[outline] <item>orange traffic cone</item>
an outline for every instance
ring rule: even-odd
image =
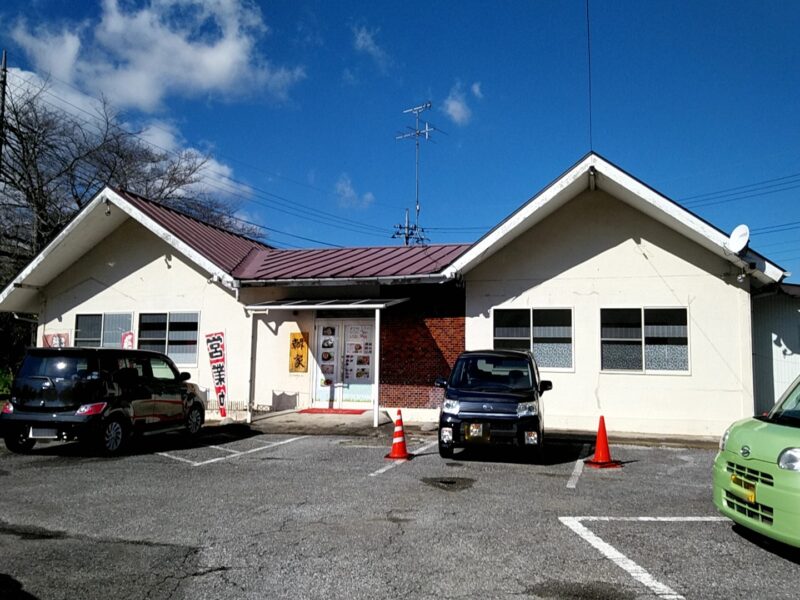
[[[594,468],[618,468],[622,466],[621,461],[615,461],[611,459],[607,438],[604,418],[601,414],[600,418],[595,447],[595,456],[590,460],[588,459],[583,462],[588,466]]]
[[[412,458],[412,455],[408,453],[405,441],[401,411],[398,409],[395,423],[392,446],[389,454],[384,458],[396,460],[408,460]]]

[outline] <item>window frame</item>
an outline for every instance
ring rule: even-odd
[[[576,342],[576,332],[574,322],[574,316],[575,312],[574,307],[562,306],[532,307],[523,307],[525,308],[496,306],[492,307],[491,314],[492,348],[497,349],[495,345],[495,340],[521,340],[526,338],[516,337],[495,337],[495,315],[496,311],[509,311],[513,310],[526,311],[528,315],[528,333],[526,350],[530,351],[535,359],[533,345],[536,338],[534,334],[534,312],[553,311],[569,311],[570,319],[570,367],[556,367],[544,366],[537,363],[538,369],[543,372],[555,372],[574,373],[576,370],[576,356],[575,352]]]
[[[141,320],[143,316],[166,315],[166,320],[165,337],[161,338],[146,338],[144,339],[151,342],[164,340],[163,350],[156,351],[168,356],[175,366],[193,367],[197,367],[199,361],[200,349],[200,341],[201,337],[200,333],[201,311],[197,310],[185,310],[165,311],[161,311],[155,311],[141,312],[137,314],[136,345],[137,349],[141,349],[140,344],[142,343],[141,330]],[[187,362],[179,361],[169,353],[171,324],[173,315],[195,315],[196,319],[196,324],[195,351],[193,360]]]
[[[72,343],[74,347],[97,348],[115,348],[122,349],[122,341],[120,337],[119,345],[110,346],[102,344],[106,330],[106,315],[126,315],[130,318],[130,323],[128,331],[132,331],[134,320],[134,312],[121,311],[109,312],[99,312],[75,313],[74,318],[73,339]],[[79,341],[78,334],[78,319],[81,317],[100,317],[100,334],[99,338],[80,338],[83,339],[99,339],[98,345],[82,346],[77,345]]]
[[[691,320],[688,306],[643,305],[645,306],[603,306],[599,308],[598,351],[599,372],[603,374],[645,375],[690,376],[692,372],[690,333],[690,326]],[[646,333],[645,312],[649,310],[684,310],[686,317],[686,333],[687,365],[686,370],[648,369],[646,358]],[[641,369],[607,369],[603,367],[603,342],[607,339],[612,340],[616,338],[603,338],[603,321],[602,310],[638,310],[640,317],[640,335],[639,339],[641,351]]]

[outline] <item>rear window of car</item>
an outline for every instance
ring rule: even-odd
[[[510,357],[480,356],[461,357],[456,363],[450,383],[451,387],[471,389],[476,389],[488,387],[510,389],[530,389],[533,384],[533,375],[528,361],[522,358]]]
[[[79,379],[85,378],[89,374],[91,366],[87,357],[79,355],[34,355],[29,354],[24,359],[17,376],[21,378],[38,377],[46,377],[56,381],[74,378]]]

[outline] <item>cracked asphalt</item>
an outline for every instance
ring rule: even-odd
[[[28,455],[12,455],[0,449],[0,598],[7,599],[432,598],[650,599],[660,597],[561,523],[559,517],[598,516],[626,519],[584,523],[591,531],[683,598],[795,598],[799,553],[751,536],[727,522],[639,522],[636,517],[716,517],[710,498],[710,468],[715,451],[706,449],[612,446],[612,452],[625,466],[616,470],[583,470],[572,489],[567,486],[578,461],[592,450],[582,442],[554,441],[541,464],[527,464],[512,452],[500,450],[457,454],[454,460],[441,460],[434,447],[385,471],[386,439],[339,436],[292,436],[240,428],[209,428],[197,442],[175,435],[141,439],[127,455],[112,459],[87,455],[78,444],[43,444]],[[435,437],[409,434],[409,451],[431,444]]]

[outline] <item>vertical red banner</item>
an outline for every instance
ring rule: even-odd
[[[227,386],[226,381],[226,360],[225,337],[224,331],[206,335],[206,343],[210,362],[212,379],[219,405],[221,417],[226,417]]]

